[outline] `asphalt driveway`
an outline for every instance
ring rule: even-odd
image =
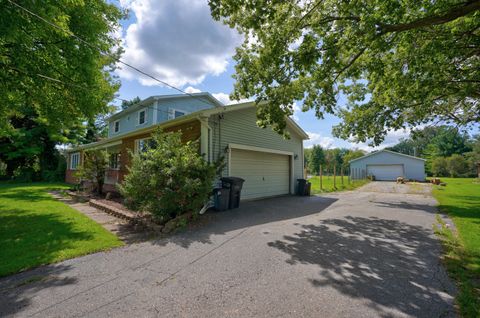
[[[356,191],[309,198],[287,197],[244,203],[240,209],[211,215],[208,224],[164,240],[135,244],[108,252],[94,254],[0,279],[0,316],[43,317],[334,317],[443,317],[456,316],[453,307],[454,287],[440,264],[440,246],[431,229],[435,221],[435,202],[426,190],[414,195],[406,191],[377,191],[385,187],[402,188],[389,183],[376,183]]]

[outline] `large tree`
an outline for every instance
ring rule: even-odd
[[[380,143],[389,129],[398,129],[438,120],[464,126],[480,122],[480,0],[398,1],[368,0],[364,1],[323,0],[261,0],[257,1],[237,0],[209,0],[213,17],[235,27],[245,35],[245,42],[236,51],[236,83],[232,97],[236,99],[255,96],[257,101],[269,101],[258,105],[258,114],[261,126],[270,125],[278,131],[285,131],[285,115],[292,115],[294,100],[304,100],[304,110],[314,109],[317,117],[322,118],[325,113],[332,113],[341,117],[344,121],[334,128],[334,135],[345,138],[354,137],[361,142],[370,139],[376,144]],[[348,102],[344,105],[338,105],[338,98],[343,95]]]
[[[311,149],[309,153],[308,164],[309,172],[315,175],[318,175],[320,170],[320,165],[325,164],[325,154],[323,148],[319,145],[314,145],[312,149]]]
[[[94,119],[96,115],[107,111],[118,85],[111,72],[121,51],[118,46],[119,42],[113,35],[123,14],[115,5],[102,0],[92,0],[26,1],[2,0],[0,4],[0,92],[0,135],[6,135],[11,127],[9,118],[26,116],[33,108],[35,117],[53,131],[57,132],[61,131],[66,132],[80,122]],[[42,20],[36,15],[58,26],[58,28]],[[84,40],[77,39],[73,34]]]

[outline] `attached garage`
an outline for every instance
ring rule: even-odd
[[[352,178],[363,178],[369,175],[374,176],[376,180],[385,181],[392,181],[399,177],[403,177],[408,179],[421,181],[425,181],[425,161],[424,159],[387,150],[381,150],[350,161],[350,173]]]
[[[291,185],[291,155],[284,153],[272,152],[232,148],[230,154],[230,175],[239,177],[245,180],[242,191],[242,199],[252,199],[289,194]]]

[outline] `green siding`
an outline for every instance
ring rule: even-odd
[[[223,171],[223,176],[228,175],[228,155],[225,151],[229,143],[265,148],[283,151],[293,152],[298,157],[294,161],[294,178],[293,183],[296,184],[296,179],[303,178],[302,163],[302,139],[295,133],[290,131],[290,139],[285,139],[270,128],[261,129],[256,124],[256,112],[254,107],[236,111],[227,112],[223,114],[223,119],[220,119],[218,115],[213,115],[210,119],[209,124],[213,132],[212,148],[213,152],[213,158],[216,159],[221,155],[225,157],[225,168]]]

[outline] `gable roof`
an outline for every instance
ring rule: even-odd
[[[352,160],[351,159],[349,163],[356,161],[372,156],[376,155],[380,153],[384,152],[396,155],[407,157],[413,159],[424,161],[426,161],[426,159],[421,158],[404,154],[388,150],[384,149],[382,150],[376,151],[358,158]]]
[[[225,105],[222,103],[209,93],[207,92],[201,92],[199,93],[181,94],[159,95],[151,96],[143,100],[136,104],[131,106],[126,109],[116,113],[106,119],[109,122],[113,120],[117,119],[122,116],[136,111],[143,107],[148,105],[156,101],[160,101],[172,99],[183,99],[188,98],[197,99],[200,103],[203,100],[208,103],[209,102],[215,107],[221,107]]]
[[[248,102],[240,103],[238,104],[228,105],[221,107],[199,111],[205,116],[208,117],[212,115],[221,113],[235,111],[255,107],[256,104],[253,100]],[[304,140],[308,140],[309,138],[308,134],[291,118],[287,116],[287,126],[300,136]]]

